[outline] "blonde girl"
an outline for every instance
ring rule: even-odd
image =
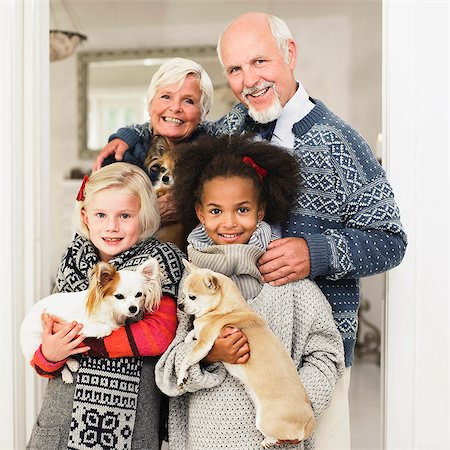
[[[173,339],[177,325],[175,300],[181,273],[181,252],[172,244],[160,243],[153,236],[159,226],[159,214],[149,177],[139,167],[125,163],[117,163],[105,167],[84,178],[78,194],[74,217],[77,232],[64,256],[57,274],[55,290],[68,292],[87,289],[89,270],[100,261],[107,261],[119,269],[136,267],[151,256],[158,259],[163,275],[161,306],[158,310],[124,326],[103,339],[83,338],[81,323],[58,323],[52,318],[48,318],[42,344],[36,352],[31,363],[38,374],[49,379],[43,405],[28,444],[28,449],[118,449],[133,448],[157,450],[160,446],[159,426],[161,396],[154,382],[154,367],[157,360]],[[67,357],[81,354],[80,368],[73,386],[62,382],[60,373]]]

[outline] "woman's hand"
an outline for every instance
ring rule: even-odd
[[[176,213],[174,201],[173,196],[171,191],[157,198],[158,207],[160,212],[161,222],[161,226],[176,222]]]
[[[247,362],[250,356],[250,349],[247,338],[241,331],[235,328],[227,327],[222,332],[216,340],[208,355],[203,360],[203,362],[212,363],[220,361],[232,364],[243,364]]]
[[[90,347],[81,345],[85,336],[79,333],[84,325],[74,322],[68,322],[56,325],[52,316],[45,315],[44,314],[43,319],[45,325],[41,347],[43,356],[50,362],[56,362],[61,361],[73,355],[83,353],[88,351]],[[60,330],[53,334],[54,325]]]
[[[101,168],[104,160],[111,155],[115,156],[116,161],[122,161],[123,156],[128,149],[128,144],[119,138],[115,138],[105,145],[105,147],[101,150],[93,164],[92,170],[95,171]]]

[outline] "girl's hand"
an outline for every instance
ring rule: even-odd
[[[58,317],[47,313],[43,313],[41,316],[44,328],[47,327],[50,317],[53,321],[52,332],[54,334],[61,330],[63,326],[67,324],[68,323],[64,321]]]
[[[241,331],[235,328],[227,327],[222,332],[216,340],[208,355],[204,358],[203,362],[210,363],[220,361],[232,364],[243,364],[247,362],[250,356],[250,349],[247,338]]]
[[[53,334],[54,319],[49,315],[45,320],[45,327],[41,346],[43,356],[50,362],[56,362],[61,361],[73,355],[83,353],[88,351],[91,348],[87,346],[81,346],[85,336],[83,334],[79,334],[83,325],[76,322],[68,322],[63,325],[60,330]]]

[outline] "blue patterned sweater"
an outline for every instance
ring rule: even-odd
[[[359,278],[384,272],[398,265],[404,256],[407,243],[406,235],[401,225],[399,211],[394,199],[393,192],[383,169],[377,161],[368,145],[358,132],[329,110],[321,101],[312,99],[315,105],[308,115],[292,127],[295,138],[292,152],[301,167],[302,180],[295,205],[287,222],[281,225],[283,236],[303,237],[307,242],[311,260],[311,271],[310,278],[315,280],[331,304],[334,318],[343,339],[347,367],[352,365],[358,324],[359,292]],[[239,103],[225,116],[217,122],[203,123],[201,128],[211,135],[232,134],[245,132],[247,109]],[[120,130],[114,137],[119,137],[128,142],[131,149],[142,136],[145,125]]]

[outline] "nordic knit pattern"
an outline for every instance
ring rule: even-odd
[[[192,328],[192,318],[178,310],[179,325],[175,339],[158,363],[156,369],[156,381],[162,391],[171,397],[169,413],[169,449],[174,450],[213,450],[217,449],[242,450],[259,450],[263,437],[256,428],[254,407],[242,384],[228,373],[221,362],[207,366],[196,364],[190,369],[185,391],[180,392],[177,387],[177,376],[181,362],[195,343],[184,343],[184,338]],[[342,341],[333,320],[330,305],[314,282],[306,279],[279,287],[275,287],[265,284],[259,294],[247,303],[267,320],[269,326],[289,351],[310,399],[316,415],[320,415],[330,402],[334,386],[344,367],[344,359]],[[216,260],[226,263],[227,267],[239,266],[244,274],[251,272],[251,266],[255,267],[256,261],[250,253],[234,253],[239,263],[233,264],[233,254],[221,250],[233,247],[252,247],[248,245],[221,245],[216,255]],[[281,448],[313,449],[313,438],[303,444],[286,446]],[[197,265],[201,259],[200,252],[191,252],[192,245],[187,248],[190,259]]]
[[[357,328],[357,313],[359,305],[359,277],[381,273],[394,267],[400,263],[404,255],[407,243],[392,189],[387,180],[385,172],[376,160],[368,145],[356,131],[334,114],[321,101],[311,99],[316,105],[309,114],[292,127],[295,138],[293,153],[301,168],[302,180],[295,205],[287,222],[282,225],[283,236],[303,237],[308,245],[311,262],[310,278],[315,280],[332,306],[334,318],[343,338],[347,367],[352,364]],[[209,124],[206,130],[208,134],[216,135],[242,133],[245,127],[247,112],[243,104],[238,104],[218,122]]]
[[[163,272],[163,311],[153,313],[156,317],[150,319],[150,315],[143,320],[127,325],[101,341],[102,345],[95,347],[93,353],[112,352],[117,359],[82,357],[76,385],[63,384],[59,377],[49,381],[43,406],[29,443],[29,448],[48,449],[50,438],[57,449],[74,448],[133,448],[158,449],[159,394],[154,383],[153,369],[156,362],[155,358],[122,358],[126,356],[147,355],[160,355],[172,340],[176,327],[175,311],[173,297],[177,295],[177,287],[181,274],[181,259],[183,255],[173,244],[163,244],[155,239],[150,239],[133,247],[109,261],[118,269],[128,268],[133,269],[151,256],[157,259]],[[91,242],[77,235],[66,253],[57,276],[57,286],[59,290],[70,291],[86,289],[89,271],[99,260]],[[34,359],[38,361],[37,366],[41,367],[42,352],[37,352]],[[120,345],[112,351],[108,351],[116,342]],[[69,423],[72,429],[68,445]],[[79,444],[81,439],[85,440],[87,447]],[[87,406],[90,402],[94,405],[91,412]],[[135,414],[136,422],[133,431],[133,418]],[[105,408],[108,401],[110,406]]]

